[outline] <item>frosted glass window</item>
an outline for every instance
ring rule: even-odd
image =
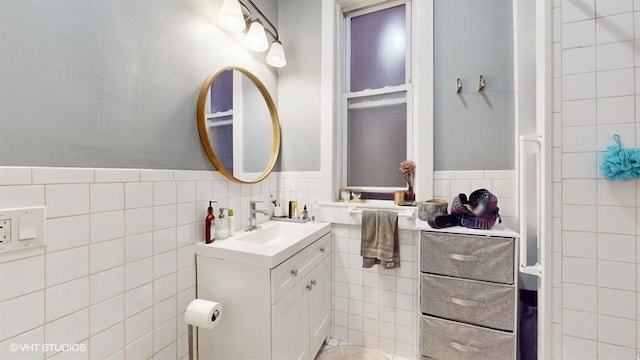
[[[218,76],[212,85],[210,95],[211,109],[211,113],[214,113],[228,111],[233,109],[233,74],[232,70],[226,70]]]
[[[407,116],[406,93],[399,93],[387,94],[383,96],[372,96],[349,100],[347,139],[347,186],[394,187],[406,187],[406,182],[398,169],[401,161],[407,159]]]
[[[374,89],[404,84],[406,77],[406,11],[405,4],[351,18],[350,37],[351,48],[350,71],[350,91],[354,92],[369,89]]]

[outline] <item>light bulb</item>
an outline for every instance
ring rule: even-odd
[[[246,35],[245,44],[249,49],[259,52],[265,51],[268,47],[268,43],[265,31],[263,26],[257,21],[253,21],[250,26],[249,30]]]
[[[266,57],[266,62],[270,65],[274,67],[284,67],[287,63],[286,57],[284,51],[282,44],[276,40],[272,44],[270,49]]]
[[[241,6],[238,0],[224,0],[223,4],[220,10],[218,17],[218,21],[221,27],[227,30],[237,32],[242,31],[246,28],[246,24],[244,18]]]

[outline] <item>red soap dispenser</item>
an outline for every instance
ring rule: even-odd
[[[215,228],[214,223],[215,217],[212,205],[214,203],[217,201],[209,201],[209,206],[207,210],[207,214],[205,218],[205,243],[209,244],[215,241]]]

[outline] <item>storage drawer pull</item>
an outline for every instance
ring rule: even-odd
[[[298,270],[296,269],[292,269],[290,273],[292,277],[296,277],[298,274]]]
[[[471,262],[478,261],[478,257],[476,256],[467,255],[459,254],[450,254],[449,257],[450,259],[466,262]]]
[[[321,247],[320,250],[321,253],[325,253],[326,252],[326,248],[325,247]]]
[[[467,307],[474,307],[482,305],[482,303],[476,301],[460,299],[453,297],[451,297],[450,300],[452,303],[460,306]]]
[[[456,342],[452,341],[450,344],[451,347],[461,352],[468,353],[479,353],[480,349],[474,346],[468,345],[462,345]]]

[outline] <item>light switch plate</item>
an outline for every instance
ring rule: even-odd
[[[6,255],[11,254],[11,258],[19,257],[18,252],[28,250],[45,247],[45,207],[35,207],[33,208],[5,209],[0,209],[0,249],[0,260],[5,260]]]

